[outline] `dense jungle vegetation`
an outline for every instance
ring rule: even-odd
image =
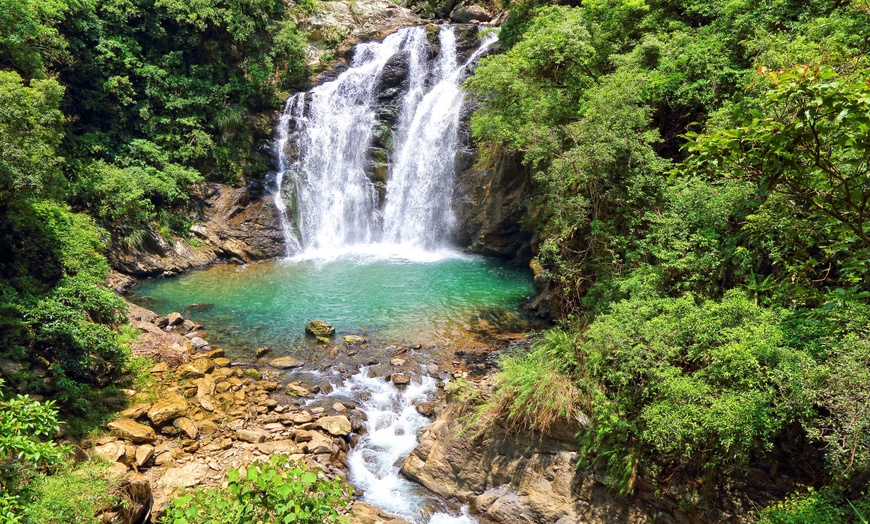
[[[567,5],[517,0],[500,35],[504,53],[485,59],[466,86],[487,99],[471,120],[475,138],[492,157],[509,152],[521,154],[536,183],[536,196],[529,206],[527,227],[534,232],[553,313],[563,321],[524,354],[505,358],[493,393],[477,414],[540,430],[571,421],[577,426],[582,466],[604,470],[613,487],[630,494],[642,481],[665,493],[681,493],[699,507],[714,506],[736,490],[756,490],[758,504],[794,492],[762,513],[762,521],[780,523],[867,522],[870,517],[870,304],[870,223],[870,62],[870,3],[865,1],[729,0],[585,0]]]
[[[762,507],[758,518],[769,523],[869,522],[870,514],[870,210],[870,3],[866,0],[505,0],[510,16],[500,33],[501,52],[485,59],[466,87],[485,99],[472,118],[473,136],[490,163],[502,154],[521,154],[535,181],[525,226],[534,233],[551,313],[561,326],[544,334],[529,353],[505,357],[492,394],[479,409],[483,418],[503,418],[519,428],[547,430],[554,425],[576,424],[583,467],[603,470],[612,488],[631,494],[641,482],[702,507],[716,507],[743,493]],[[307,80],[305,36],[296,23],[310,2],[289,7],[281,0],[2,0],[0,21],[0,360],[41,362],[42,372],[22,377],[13,365],[3,371],[50,401],[40,404],[0,384],[0,518],[39,521],[33,501],[52,488],[66,497],[79,486],[46,485],[38,473],[62,467],[63,450],[47,443],[58,433],[57,406],[68,416],[98,415],[95,401],[132,364],[125,346],[124,303],[103,285],[109,268],[104,255],[110,238],[135,246],[152,229],[183,235],[188,225],[184,212],[197,181],[236,182],[267,169],[254,149],[269,131],[264,114],[278,107],[292,87]],[[220,495],[202,492],[196,500],[206,510]]]
[[[109,268],[104,255],[110,237],[135,246],[151,228],[182,234],[188,225],[182,210],[191,198],[194,183],[204,180],[238,183],[247,173],[264,173],[265,161],[254,153],[258,141],[268,137],[269,115],[282,103],[289,88],[307,80],[305,31],[297,29],[297,18],[310,4],[289,7],[279,0],[3,0],[0,13],[0,351],[4,374],[29,385],[28,392],[53,399],[57,406],[37,404],[11,391],[0,391],[0,520],[21,518],[18,509],[34,498],[38,470],[57,466],[62,455],[43,441],[57,434],[56,407],[73,420],[99,416],[100,410],[93,397],[104,394],[131,362],[125,344],[125,303],[104,285]],[[25,359],[43,365],[39,373],[26,376],[13,362]]]

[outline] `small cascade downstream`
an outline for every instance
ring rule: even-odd
[[[363,492],[362,500],[366,502],[405,519],[412,524],[472,524],[477,521],[465,513],[464,509],[452,509],[419,486],[402,477],[399,470],[404,458],[416,448],[418,431],[432,422],[417,412],[415,403],[431,398],[436,389],[436,379],[422,374],[410,384],[400,389],[381,378],[369,376],[368,368],[362,368],[360,372],[352,376],[330,394],[331,397],[360,399],[362,409],[368,417],[366,424],[367,431],[348,455],[351,482]]]
[[[452,194],[455,183],[455,159],[460,142],[458,134],[464,94],[460,86],[470,67],[498,38],[489,33],[467,57],[460,60],[455,27],[440,27],[437,47],[430,40],[424,27],[404,28],[381,41],[358,44],[349,68],[330,81],[289,98],[279,123],[276,142],[278,162],[276,204],[282,217],[288,256],[320,257],[351,252],[406,257],[448,250],[454,227]]]

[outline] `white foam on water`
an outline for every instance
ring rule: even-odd
[[[328,396],[361,399],[361,408],[369,418],[365,424],[367,431],[348,455],[350,482],[361,491],[363,501],[403,518],[414,524],[473,524],[477,522],[463,510],[453,514],[426,505],[435,498],[419,486],[404,478],[400,472],[402,463],[418,444],[417,435],[420,430],[432,422],[417,412],[415,402],[428,400],[436,391],[436,379],[425,375],[414,376],[412,382],[401,390],[383,378],[369,376],[369,368],[363,367],[360,372],[348,378],[342,385],[336,386]]]

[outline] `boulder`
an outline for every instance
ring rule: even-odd
[[[358,344],[363,344],[367,342],[367,339],[364,337],[359,335],[355,335],[346,335],[343,339],[345,343],[353,345]]]
[[[165,488],[173,488],[192,487],[202,483],[206,476],[210,471],[209,465],[193,462],[181,467],[168,469],[159,481],[159,485]]]
[[[201,358],[191,362],[191,363],[182,365],[177,368],[177,376],[182,379],[187,378],[199,378],[204,376],[204,375],[213,371],[215,366],[214,362],[208,358]]]
[[[147,416],[155,426],[160,426],[182,415],[188,407],[187,402],[182,399],[177,398],[159,402],[153,405],[148,411]]]
[[[311,390],[305,386],[298,382],[291,382],[286,387],[285,391],[288,395],[295,396],[306,396],[311,394]]]
[[[391,379],[394,384],[398,386],[402,385],[406,385],[410,383],[410,376],[402,373],[394,373],[391,375]]]
[[[94,454],[109,462],[119,462],[125,455],[125,445],[119,441],[114,441],[105,444],[96,446],[94,449]]]
[[[178,429],[184,433],[188,438],[193,439],[197,438],[198,432],[197,427],[194,422],[190,419],[186,417],[181,417],[174,420],[173,425]]]
[[[475,5],[474,5],[456,7],[450,14],[450,19],[455,23],[486,22],[490,21],[492,19],[492,15],[487,10],[480,6]]]
[[[246,442],[257,444],[263,442],[266,438],[266,433],[262,431],[254,429],[241,429],[236,432],[236,438],[241,441]]]
[[[199,337],[193,337],[189,339],[195,350],[199,351],[200,350],[209,348],[209,343],[205,340]]]
[[[320,320],[311,320],[306,326],[306,332],[310,333],[316,337],[327,337],[333,335],[335,332],[335,328],[331,325],[324,322]]]
[[[173,312],[166,316],[167,326],[173,326],[182,325],[184,321],[183,316],[177,312]]]
[[[122,438],[126,439],[138,444],[143,443],[150,443],[157,439],[153,428],[136,422],[131,419],[123,418],[110,422],[108,425],[109,429]]]
[[[343,415],[337,415],[335,416],[329,416],[318,419],[315,424],[318,427],[326,431],[333,436],[346,436],[350,434],[352,430],[351,424],[348,418]]]
[[[264,390],[270,392],[276,391],[280,386],[280,382],[265,380],[261,380],[254,383],[259,388]]]
[[[274,367],[284,369],[295,368],[303,366],[305,362],[301,360],[291,356],[280,357],[280,358],[273,359],[268,363]]]
[[[385,512],[374,506],[357,500],[353,505],[349,515],[349,524],[409,524],[408,521]]]
[[[257,449],[262,453],[266,455],[277,454],[293,454],[297,452],[297,444],[291,440],[278,440],[280,441],[263,442],[257,445]]]
[[[149,444],[144,444],[136,448],[135,457],[135,463],[138,469],[139,468],[143,467],[146,462],[154,455],[154,447]]]
[[[140,403],[130,407],[121,412],[120,414],[123,418],[137,419],[147,414],[147,413],[151,408],[151,404],[144,403]]]

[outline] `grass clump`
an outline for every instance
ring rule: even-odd
[[[30,524],[96,524],[100,522],[98,515],[101,511],[121,504],[122,500],[120,496],[111,492],[112,485],[107,474],[107,463],[90,461],[78,466],[65,468],[50,476],[43,476],[37,484],[32,502],[23,509],[24,521]]]
[[[503,420],[512,428],[546,432],[557,424],[580,420],[583,416],[581,408],[585,398],[571,376],[577,369],[576,340],[569,332],[557,328],[546,332],[542,339],[538,340],[527,353],[503,356],[500,360],[501,371],[496,375],[492,394],[479,408],[478,419],[490,421]]]

